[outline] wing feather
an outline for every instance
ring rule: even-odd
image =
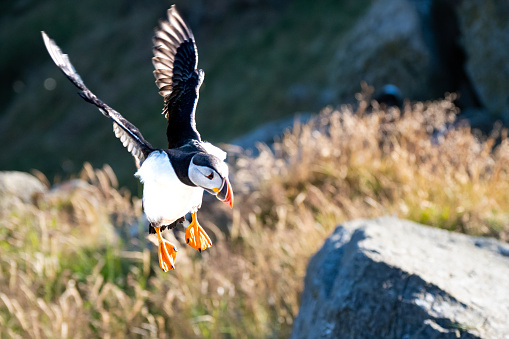
[[[163,113],[167,119],[167,135],[169,149],[181,146],[191,139],[200,140],[200,135],[196,129],[195,116],[196,104],[199,96],[198,92],[204,77],[203,71],[197,69],[198,57],[194,36],[174,6],[168,10],[168,16],[166,20],[160,21],[153,39],[153,64],[155,69],[154,74],[160,95],[164,97],[164,106]]]
[[[61,49],[57,46],[55,42],[47,36],[45,32],[41,32],[46,47],[51,57],[55,63],[75,86],[80,89],[80,95],[84,100],[97,106],[101,113],[107,117],[113,120],[113,129],[116,137],[119,138],[123,145],[132,154],[136,161],[138,168],[152,150],[153,148],[143,137],[140,131],[120,114],[107,105],[88,89],[70,61],[67,55],[62,53]]]

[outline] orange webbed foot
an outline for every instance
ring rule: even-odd
[[[192,221],[186,230],[185,237],[187,244],[193,248],[200,251],[200,252],[212,246],[211,240],[203,228],[199,225],[197,220],[196,213],[192,213]]]
[[[166,272],[175,268],[174,264],[176,259],[177,251],[176,247],[170,242],[162,238],[160,227],[155,227],[156,232],[158,237],[159,245],[158,251],[159,263],[162,270]]]

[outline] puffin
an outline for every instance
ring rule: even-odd
[[[204,78],[204,71],[197,68],[198,56],[195,40],[192,32],[173,5],[167,12],[167,18],[160,20],[153,39],[153,59],[155,82],[164,101],[162,113],[166,119],[167,149],[155,148],[144,138],[138,128],[109,106],[88,89],[67,56],[45,32],[41,32],[46,47],[52,59],[70,81],[80,90],[78,94],[86,101],[96,106],[103,115],[113,121],[114,134],[134,157],[137,170],[135,175],[143,185],[143,209],[149,223],[149,233],[157,234],[159,265],[164,272],[174,269],[177,252],[176,246],[162,237],[162,232],[184,222],[186,214],[191,213],[191,223],[186,227],[185,238],[187,244],[200,252],[212,246],[211,239],[198,222],[197,213],[201,206],[204,190],[232,208],[234,200],[226,159],[227,153],[208,142],[202,140],[196,127],[195,114],[200,88]]]

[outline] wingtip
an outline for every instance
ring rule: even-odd
[[[55,44],[51,38],[43,31],[41,31],[41,33],[43,40],[45,46],[50,55],[53,60],[57,65],[58,67],[58,63],[57,63],[53,54],[55,52],[53,52],[55,48],[54,46]]]
[[[51,51],[55,49],[56,47],[58,50],[58,46],[56,46],[55,42],[43,31],[41,31],[41,36],[42,34],[43,41],[47,49],[51,56],[53,60],[54,58]]]
[[[46,42],[50,40],[49,36],[44,32],[46,31],[41,31],[41,34],[44,41]]]
[[[174,3],[167,11],[167,15],[169,19],[173,14],[173,12],[177,12],[176,6]]]

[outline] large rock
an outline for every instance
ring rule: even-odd
[[[46,186],[38,179],[34,176],[27,173],[15,171],[4,171],[0,173],[0,208],[6,208],[8,209],[17,204],[31,203],[33,199],[37,194],[41,194],[47,190]]]
[[[293,328],[292,338],[502,338],[509,338],[509,246],[491,239],[475,238],[424,226],[394,218],[381,218],[374,220],[357,220],[339,226],[309,263],[300,311]]]
[[[505,123],[509,123],[509,39],[509,2],[505,0],[471,0],[467,1],[460,1],[456,9],[462,38],[461,42],[467,54],[466,67],[467,72],[483,104],[493,118],[503,119]]]
[[[338,46],[338,50],[330,66],[331,71],[330,80],[334,94],[340,102],[350,101],[359,90],[361,81],[364,81],[378,89],[389,82],[403,89],[404,96],[414,99],[429,98],[431,95],[430,74],[433,70],[432,55],[422,34],[423,30],[421,19],[415,5],[407,0],[381,0],[375,2],[364,16],[360,18],[343,40]]]
[[[312,119],[312,115],[308,113],[301,113],[293,117],[282,119],[265,123],[259,127],[248,133],[231,141],[230,144],[241,148],[241,150],[237,150],[237,152],[243,153],[247,150],[251,153],[256,153],[256,148],[259,143],[263,143],[268,145],[272,145],[275,139],[279,138],[287,131],[292,129],[296,123],[301,124],[306,124]],[[234,153],[236,152],[233,148],[230,151]]]

